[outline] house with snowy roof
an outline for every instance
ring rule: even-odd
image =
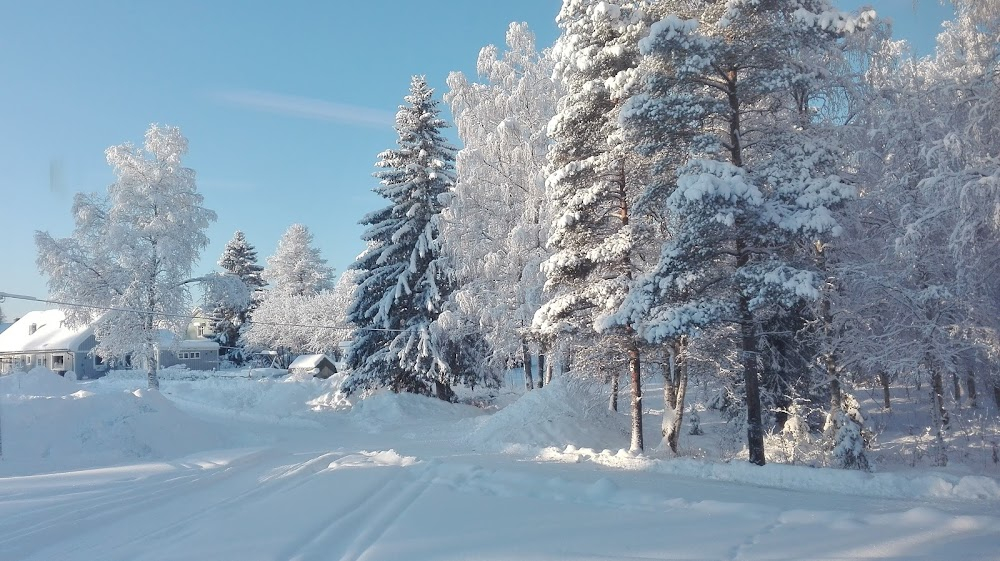
[[[61,309],[29,312],[0,335],[0,375],[19,369],[30,369],[36,367],[45,367],[60,374],[73,371],[80,380],[101,377],[108,369],[108,365],[102,357],[93,352],[97,344],[93,325],[71,328],[65,325],[65,314]],[[207,339],[179,339],[168,331],[160,331],[156,352],[158,368],[182,365],[195,370],[211,370],[219,367],[219,344]],[[127,357],[123,362],[129,364]]]
[[[72,371],[80,378],[95,378],[100,376],[108,369],[101,357],[92,353],[97,344],[92,326],[70,328],[65,325],[65,315],[61,310],[34,311],[27,313],[0,334],[0,374],[6,374],[16,369],[30,369],[41,365],[61,374]]]
[[[201,337],[180,339],[168,330],[160,330],[156,353],[158,368],[168,368],[174,366],[184,366],[192,370],[216,370],[219,366],[219,355],[220,345],[215,341]]]

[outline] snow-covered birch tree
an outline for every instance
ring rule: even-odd
[[[888,378],[895,376],[924,377],[929,382],[931,427],[935,442],[934,462],[943,465],[948,461],[944,442],[949,419],[944,380],[949,375],[957,382],[957,368],[970,354],[995,353],[998,312],[996,294],[998,236],[996,216],[1000,216],[1000,170],[993,141],[1000,130],[1000,116],[995,101],[1000,53],[996,40],[999,27],[995,2],[982,3],[956,2],[957,19],[946,23],[934,57],[917,60],[905,57],[898,44],[888,43],[876,67],[890,70],[870,73],[869,80],[875,95],[863,116],[868,128],[859,140],[859,174],[866,187],[856,213],[859,222],[849,232],[857,239],[850,271],[848,305],[843,308],[845,331],[856,363],[879,374],[889,404]],[[970,369],[966,387],[976,388]]]
[[[347,359],[351,372],[343,387],[347,393],[357,393],[385,386],[396,392],[410,392],[452,399],[452,381],[474,373],[453,361],[454,355],[445,334],[434,325],[454,287],[454,272],[441,250],[441,214],[450,199],[455,180],[454,166],[455,150],[444,138],[442,131],[447,125],[424,77],[415,75],[411,80],[410,93],[396,115],[397,149],[382,152],[376,165],[381,169],[374,174],[380,183],[373,191],[389,201],[388,205],[365,216],[360,223],[368,227],[362,237],[368,246],[351,267],[357,271],[357,291],[347,317],[356,328]]]
[[[189,322],[193,303],[189,289],[193,265],[208,241],[205,231],[217,215],[203,206],[203,197],[197,191],[194,170],[183,166],[182,159],[188,150],[188,142],[178,128],[152,125],[146,133],[143,148],[128,143],[110,147],[105,154],[117,178],[105,195],[79,194],[74,199],[73,212],[75,227],[70,237],[57,239],[45,232],[37,232],[35,238],[38,249],[37,263],[41,272],[47,276],[51,298],[88,306],[67,309],[67,323],[73,325],[88,324],[94,320],[94,310],[104,310],[95,324],[96,352],[107,357],[127,357],[145,364],[150,390],[159,388],[155,355],[159,329],[167,329],[182,335]]]
[[[273,255],[267,258],[265,267],[262,273],[263,279],[271,286],[271,290],[292,296],[312,295],[333,288],[333,269],[328,266],[326,259],[322,258],[319,249],[313,246],[313,235],[304,224],[293,224],[283,234]]]
[[[245,339],[249,344],[261,348],[277,349],[283,347],[295,352],[322,352],[337,346],[327,347],[316,339],[317,331],[325,333],[327,328],[315,327],[330,325],[328,312],[317,309],[319,296],[325,294],[333,287],[333,272],[313,242],[313,236],[307,227],[301,224],[293,224],[284,233],[273,255],[267,258],[261,277],[269,284],[270,288],[262,293],[249,327],[244,333]]]
[[[465,75],[455,72],[448,77],[449,93],[444,97],[451,106],[463,147],[456,156],[457,181],[453,198],[446,210],[442,233],[443,247],[454,264],[459,282],[442,321],[457,331],[469,325],[469,331],[481,333],[490,345],[489,366],[502,371],[516,354],[523,354],[527,384],[531,385],[531,320],[542,301],[543,276],[539,264],[549,256],[545,246],[551,221],[551,205],[543,183],[547,148],[546,125],[555,113],[560,83],[552,79],[553,61],[549,51],[537,52],[534,36],[525,23],[512,23],[506,35],[507,50],[501,55],[497,47],[490,45],[480,51],[477,69],[482,82],[470,82]]]

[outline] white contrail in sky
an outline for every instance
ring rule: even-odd
[[[216,91],[212,97],[225,103],[255,110],[303,118],[379,128],[390,127],[394,124],[395,114],[388,111],[296,96],[249,90]]]

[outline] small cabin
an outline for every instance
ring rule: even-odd
[[[298,357],[289,365],[288,370],[289,374],[311,375],[317,378],[325,379],[337,373],[337,369],[332,360],[324,354],[312,354],[310,355],[302,355]]]

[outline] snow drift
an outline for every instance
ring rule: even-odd
[[[0,466],[0,472],[7,474],[23,473],[30,466],[30,472],[61,470],[144,460],[176,458],[198,451],[226,446],[228,440],[217,427],[182,412],[168,399],[158,393],[139,389],[103,393],[93,393],[45,368],[36,368],[28,372],[21,372],[0,378],[0,413],[4,462]]]

